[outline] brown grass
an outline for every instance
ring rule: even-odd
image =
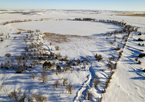
[[[53,42],[60,43],[64,42],[68,42],[68,38],[64,35],[57,34],[53,33],[46,33],[48,32],[44,33],[44,38],[46,38],[46,40]]]
[[[41,21],[46,20],[54,20],[54,18],[41,18]]]
[[[117,14],[117,16],[132,16],[141,17],[145,17],[145,14]]]
[[[26,31],[28,30],[17,28],[19,31]]]
[[[76,38],[84,38],[89,39],[92,37],[86,36],[72,35],[65,35],[61,34],[51,33],[45,32],[44,34],[44,38],[49,41],[57,43],[69,42],[69,38],[73,38],[71,37]]]

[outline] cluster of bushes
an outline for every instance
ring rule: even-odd
[[[46,53],[46,49],[42,48],[43,44],[44,43],[39,42],[39,41],[38,37],[39,39],[39,34],[33,33],[35,34],[31,33],[29,34],[31,35],[26,34],[26,37],[24,39],[26,46],[25,48],[24,46],[24,50],[26,51],[25,53],[21,53],[21,55],[17,56],[12,56],[12,58],[10,53],[4,54],[6,55],[4,56],[8,58],[7,62],[1,63],[1,68],[10,69],[10,68],[15,69],[16,69],[16,73],[20,73],[30,69],[31,68],[37,65],[38,64],[40,63],[37,61],[42,59],[40,58],[45,58],[49,56],[45,56],[49,54]],[[38,40],[37,42],[35,42],[33,41]],[[20,32],[17,33],[19,34],[22,32],[18,33]],[[29,63],[29,65],[26,64]]]
[[[8,97],[11,98],[15,99],[15,101],[22,102],[26,102],[27,98],[27,93],[25,92],[21,94],[20,93],[19,89],[15,91],[8,94]]]
[[[69,70],[73,71],[74,70],[74,66],[79,66],[83,64],[83,66],[90,64],[88,63],[90,62],[86,59],[80,60],[81,59],[74,60],[76,59],[70,60],[69,61],[66,55],[64,58],[60,58],[63,57],[59,54],[55,55],[54,53],[54,57],[55,56],[53,60],[55,62],[46,61],[43,63],[43,70],[47,70],[52,69],[50,70],[55,71],[56,75],[57,74],[61,72],[64,72]],[[81,70],[79,68],[78,67],[76,70],[77,72]],[[55,59],[56,61],[56,59],[60,62],[58,63],[59,62],[56,63]]]
[[[84,19],[78,18],[73,19],[76,20],[81,21],[79,20],[88,21],[95,21],[97,19],[89,18],[82,18]]]
[[[22,20],[17,20],[7,21],[2,24],[5,25],[12,23],[16,23],[27,22],[31,22],[33,20],[31,19],[26,19]],[[41,18],[43,19],[36,20],[34,21],[39,21],[48,20],[48,18]],[[26,14],[28,13],[24,13],[22,14]]]
[[[144,44],[140,44],[140,43],[137,45],[144,46]]]
[[[140,58],[145,57],[145,53],[140,53],[138,56],[138,58],[135,58],[135,62],[136,60],[137,64],[141,64],[142,62],[139,60],[137,59]]]
[[[111,69],[111,72],[112,70],[117,68],[117,62],[114,64],[110,62],[112,61],[108,61],[107,67],[109,68],[107,69]]]
[[[103,59],[102,55],[98,54],[100,55],[96,54],[95,57],[98,61],[101,61]]]
[[[27,101],[32,102],[36,101],[37,102],[43,102],[47,101],[47,98],[45,96],[37,94],[38,93],[35,93],[31,95],[29,95],[29,98],[26,92],[22,93],[21,94],[19,89],[17,90],[15,90],[15,91],[8,94],[8,97],[11,98],[15,99],[15,101],[22,102],[26,102]]]
[[[71,95],[72,93],[72,87],[74,87],[70,84],[68,84],[67,79],[63,78],[62,79],[62,85],[66,87],[67,93],[68,91]],[[56,80],[53,85],[55,88],[59,88],[58,87],[60,84],[61,83],[57,80]]]
[[[138,60],[138,58],[135,58],[135,62],[136,60],[137,64],[141,64],[141,62],[142,61]]]
[[[24,19],[26,20],[17,20],[7,21],[2,24],[4,25],[12,23],[16,23],[25,22],[31,22],[33,20],[29,19],[28,20]]]
[[[101,92],[104,93],[105,93],[107,88],[108,88],[110,81],[111,80],[114,73],[113,70],[112,72],[108,77],[107,81],[105,83],[105,89]]]
[[[144,57],[145,57],[145,53],[142,53],[137,56],[141,58]]]
[[[76,18],[73,20],[78,20],[79,21],[83,19],[79,18]]]

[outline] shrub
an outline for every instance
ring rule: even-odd
[[[28,51],[28,48],[26,47],[23,48],[25,49],[23,50]]]
[[[71,94],[72,94],[72,85],[70,84],[66,86],[66,90]]]
[[[141,64],[142,62],[140,60],[136,63]]]
[[[110,42],[111,46],[113,43],[111,40]]]
[[[120,47],[118,46],[113,49],[117,50],[120,50]]]
[[[141,35],[141,32],[139,32],[138,35]]]
[[[75,18],[75,20],[81,20],[81,18]]]
[[[63,60],[66,61],[68,61],[68,56],[66,55]]]
[[[92,98],[92,93],[88,91],[86,93],[86,98],[87,100],[91,100]]]
[[[61,72],[61,68],[58,64],[56,68],[58,72]]]
[[[93,81],[93,86],[96,87],[97,87],[97,86],[100,82],[99,78],[97,77],[98,78],[94,78]]]
[[[59,46],[57,46],[55,48],[57,52],[59,50]]]
[[[18,37],[14,37],[14,41],[16,38]]]
[[[0,41],[3,42],[5,40],[2,38],[0,38]]]
[[[69,69],[69,67],[68,66],[64,66],[63,70],[64,68],[64,71],[68,71]]]
[[[17,32],[17,34],[21,34],[21,32]]]
[[[27,95],[25,91],[22,95],[21,95],[19,91],[19,88],[18,90],[10,93],[8,95],[9,98],[14,98],[16,101],[21,102],[26,102]]]
[[[137,41],[142,41],[144,40],[140,38],[139,37]]]
[[[115,37],[113,41],[116,42],[116,41]]]
[[[145,72],[145,69],[143,69],[143,72]]]
[[[26,31],[29,33],[33,33],[35,31],[29,30]]]
[[[138,58],[135,58],[135,61],[138,61]]]
[[[5,34],[1,33],[0,36],[3,36]]]
[[[60,83],[58,82],[60,81],[55,81],[53,85],[56,89]]]
[[[40,30],[38,29],[36,29],[36,32],[40,32]]]
[[[114,68],[115,70],[117,67],[117,63],[115,63]]]
[[[103,97],[101,97],[98,102],[102,102]]]
[[[126,42],[123,46],[124,49],[126,45]]]
[[[144,52],[143,54],[142,52],[141,55],[140,53],[138,57],[142,57],[141,58],[145,56]]]
[[[43,64],[43,69],[45,69],[49,68],[49,70],[52,66],[51,62],[49,62],[45,61]]]
[[[32,73],[32,75],[30,77],[34,79],[36,75],[37,74]]]
[[[113,65],[110,63],[107,64],[109,70],[110,68],[112,70],[113,69]]]
[[[38,93],[34,93],[34,94],[30,96],[29,101],[32,102],[46,102],[47,100],[47,98],[45,96],[37,94]]]
[[[67,85],[67,79],[63,78],[63,84],[64,86]]]
[[[41,75],[39,79],[41,81],[43,82],[41,83],[45,83],[47,80],[47,75],[45,71],[43,71],[42,73],[41,71]]]
[[[99,61],[101,61],[103,59],[102,55],[99,54],[98,56],[96,53],[95,58]]]
[[[5,54],[5,57],[9,58],[11,55],[12,54],[9,53]]]
[[[115,56],[111,56],[113,57],[109,57],[108,60],[110,61],[114,61],[115,60]]]
[[[78,72],[82,69],[78,68],[77,71]]]
[[[5,64],[3,63],[1,63],[1,68],[5,68]]]
[[[106,93],[106,89],[105,88],[102,92],[102,93]]]
[[[140,52],[143,52],[143,50],[140,50]]]
[[[56,59],[61,59],[62,57],[62,56],[59,52],[56,56]]]
[[[83,18],[83,20],[90,21],[95,21],[95,19],[89,18]]]

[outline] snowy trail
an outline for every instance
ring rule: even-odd
[[[86,100],[86,94],[87,90],[95,90],[94,93],[96,95],[99,95],[95,92],[97,92],[97,88],[95,88],[92,86],[93,82],[93,80],[96,76],[97,78],[97,76],[92,66],[92,62],[91,65],[87,66],[90,74],[88,75],[87,76],[87,80],[83,83],[81,88],[80,88],[76,94],[75,99],[74,97],[74,102],[80,102],[81,100],[81,102],[85,100]],[[91,99],[94,101],[97,101],[99,98],[96,96],[95,96]]]
[[[91,73],[88,75],[87,76],[87,80],[83,83],[81,88],[80,88],[76,94],[75,99],[74,97],[74,102],[79,102],[80,101],[82,97],[84,92],[86,91],[89,84],[92,78]],[[88,69],[90,69],[89,65],[88,67],[87,65]]]

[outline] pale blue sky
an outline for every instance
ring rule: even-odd
[[[0,9],[81,9],[98,10],[118,10],[135,11],[145,11],[145,0],[0,0]]]

